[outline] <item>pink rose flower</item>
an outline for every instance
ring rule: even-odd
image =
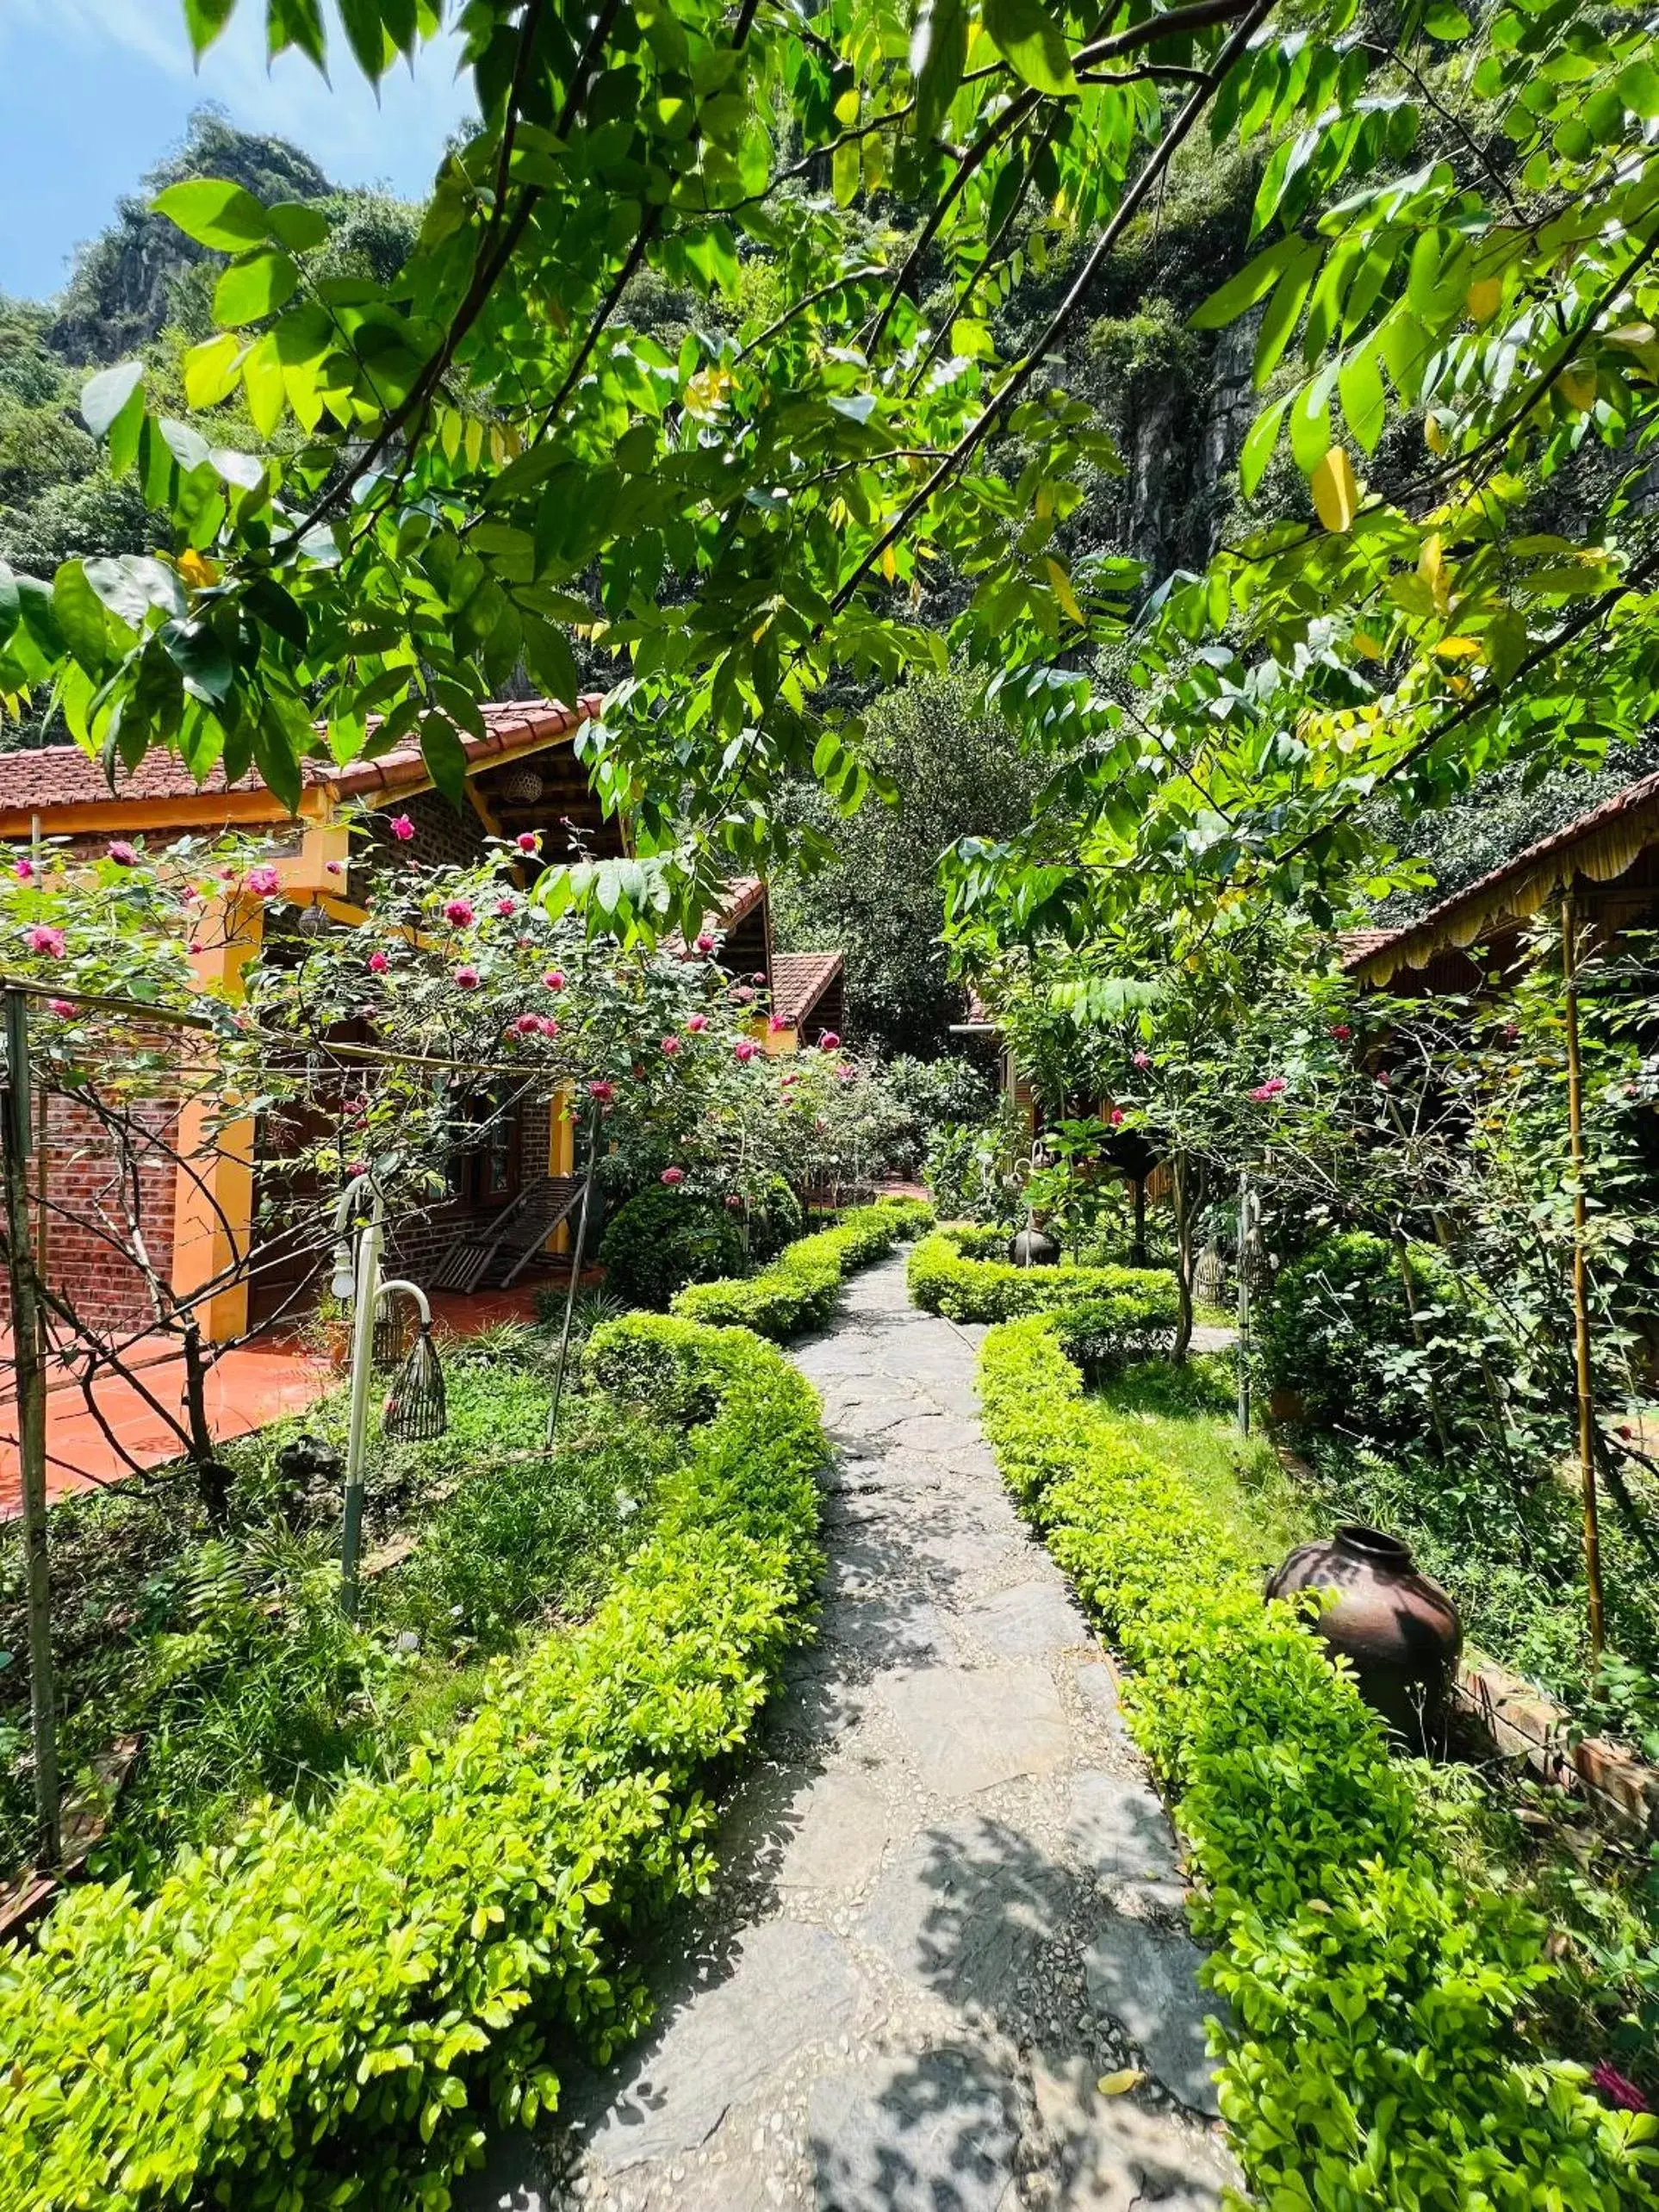
[[[369,956],[366,965],[369,972],[376,974],[385,973],[389,966],[388,957],[383,951],[376,950]]]
[[[325,872],[333,876],[343,875],[345,872],[345,864],[339,860],[330,859],[325,862]]]
[[[725,1197],[724,1205],[728,1210],[741,1211],[744,1202],[739,1194],[731,1193]]]
[[[353,1097],[344,1102],[344,1111],[348,1118],[361,1119],[366,1112],[368,1102],[363,1097]]]
[[[1605,2060],[1599,2060],[1593,2068],[1591,2077],[1594,2085],[1618,2108],[1637,2113],[1645,2113],[1650,2109],[1647,2100],[1635,2084]]]
[[[1115,1128],[1122,1126],[1126,1118],[1126,1110],[1120,1107],[1115,1107],[1111,1110],[1109,1119],[1111,1127]]]
[[[826,1031],[820,1038],[818,1041],[820,1050],[825,1053],[832,1053],[840,1050],[841,1040],[838,1035],[833,1031]]]
[[[516,902],[510,897],[503,897],[495,903],[494,910],[497,916],[504,918],[510,917],[516,910]]]
[[[1152,1066],[1152,1056],[1149,1052],[1143,1049],[1136,1052],[1133,1056],[1132,1064],[1135,1068],[1143,1070]]]
[[[519,834],[515,841],[519,850],[527,854],[534,854],[539,848],[539,834],[526,831]]]
[[[856,1080],[856,1070],[850,1065],[843,1063],[837,1066],[834,1072],[837,1079],[844,1084],[848,1084]]]
[[[216,879],[227,883],[234,879],[236,873],[235,868],[231,864],[224,864],[214,871]]]
[[[1268,1079],[1251,1090],[1248,1095],[1252,1101],[1258,1103],[1271,1103],[1289,1087],[1286,1079],[1276,1077]]]
[[[544,975],[544,987],[551,991],[561,991],[565,986],[566,978],[562,971],[555,969]]]
[[[54,1015],[64,1019],[73,1019],[78,1011],[75,1002],[61,997],[52,997],[47,1002],[48,1010]]]
[[[250,869],[244,879],[244,888],[257,897],[264,898],[275,895],[280,889],[281,879],[277,868],[273,865],[265,862]]]
[[[541,1034],[550,1040],[556,1038],[560,1033],[560,1025],[557,1020],[550,1016],[542,1016],[537,1018]]]
[[[36,872],[33,861],[25,857],[18,860],[15,864],[14,873],[19,881],[28,882],[34,878]]]
[[[1390,1078],[1385,1070],[1377,1073],[1375,1079],[1377,1085],[1386,1090],[1390,1087]]]
[[[778,1034],[786,1030],[789,1025],[786,1019],[779,1014],[774,1013],[768,1018],[768,1029],[771,1034]]]
[[[715,948],[715,938],[711,935],[705,932],[699,935],[695,941],[697,951],[705,955],[711,954]]]
[[[615,1085],[608,1080],[600,1079],[589,1082],[587,1087],[588,1096],[595,1101],[601,1103],[608,1103],[615,1097]]]
[[[401,842],[407,842],[413,839],[415,833],[415,826],[407,814],[401,814],[390,819],[389,827],[392,834]]]
[[[479,970],[475,966],[469,964],[457,967],[455,972],[455,981],[459,987],[465,990],[472,990],[478,986],[482,979]]]
[[[37,925],[28,932],[28,942],[31,951],[56,959],[63,957],[65,951],[65,934],[58,928],[44,925]]]
[[[754,1058],[756,1049],[755,1043],[747,1038],[738,1041],[734,1047],[734,1056],[740,1063],[746,1063]]]
[[[458,897],[445,902],[443,910],[445,918],[454,926],[463,927],[471,923],[475,918],[473,907],[466,898]]]
[[[687,1031],[693,1034],[699,1034],[707,1028],[707,1016],[701,1013],[694,1013],[687,1018],[686,1025]]]
[[[669,1058],[676,1056],[681,1049],[681,1041],[677,1035],[668,1035],[661,1041],[661,1050],[663,1055]]]
[[[345,1164],[344,1173],[348,1179],[356,1179],[363,1176],[369,1171],[367,1162],[362,1159],[356,1159]]]
[[[755,986],[763,986],[767,984],[767,979],[766,970],[753,972],[749,979]]]
[[[541,1017],[533,1013],[526,1012],[519,1016],[511,1025],[513,1033],[520,1036],[529,1036],[541,1034]]]
[[[1330,1027],[1329,1035],[1333,1040],[1339,1041],[1345,1041],[1351,1036],[1351,1027],[1345,1023],[1339,1023]]]
[[[670,1166],[661,1171],[660,1181],[669,1188],[676,1187],[685,1181],[685,1171],[676,1166]]]
[[[732,991],[731,996],[735,1003],[741,1004],[747,1004],[752,1003],[755,995],[755,991],[748,986],[740,986]]]
[[[134,846],[125,840],[114,840],[107,846],[107,857],[113,862],[123,867],[130,867],[135,865],[138,860],[138,854]]]

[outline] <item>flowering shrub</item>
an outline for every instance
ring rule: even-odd
[[[184,1859],[147,1904],[116,1884],[72,1890],[48,1920],[37,1949],[0,1953],[0,2060],[10,2083],[0,2110],[0,2203],[128,2212],[184,2197],[268,2209],[308,2202],[391,2206],[437,2202],[442,2180],[481,2145],[482,2114],[531,2123],[559,2097],[553,2049],[573,2037],[600,2064],[640,2030],[650,2005],[631,1950],[637,1926],[705,1881],[713,1810],[702,1786],[710,1767],[743,1743],[799,1625],[817,1569],[815,1469],[827,1448],[810,1386],[753,1336],[635,1316],[593,1333],[587,1369],[660,1424],[700,1420],[690,1454],[661,1490],[654,1532],[587,1624],[494,1674],[477,1714],[443,1743],[424,1743],[395,1780],[356,1779],[315,1821],[268,1805],[228,1846]]]
[[[1613,2212],[1653,2203],[1655,2122],[1599,2105],[1584,2070],[1545,2057],[1528,2034],[1538,1992],[1550,1977],[1544,1924],[1509,1899],[1469,1890],[1447,1868],[1407,1769],[1391,1762],[1381,1726],[1290,1605],[1263,1603],[1246,1568],[1181,1480],[1098,1401],[1088,1401],[1061,1343],[1065,1317],[1050,1314],[993,1330],[980,1366],[985,1423],[1003,1472],[1135,1673],[1125,1699],[1132,1729],[1169,1786],[1202,1887],[1194,1911],[1199,1931],[1216,1946],[1204,1973],[1230,2013],[1221,2029],[1221,2105],[1254,2196],[1286,2208],[1414,2205],[1438,2212],[1550,2203]]]

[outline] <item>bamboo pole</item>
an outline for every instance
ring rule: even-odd
[[[1592,1668],[1599,1668],[1604,1643],[1603,1591],[1600,1551],[1598,1495],[1594,1453],[1594,1431],[1588,1284],[1588,1228],[1575,929],[1571,892],[1562,902],[1561,929],[1568,1066],[1569,1115],[1574,1180],[1573,1202],[1574,1222],[1573,1280],[1579,1453],[1583,1513],[1583,1544],[1588,1596],[1588,1619]]]
[[[28,1162],[32,1142],[27,999],[16,991],[4,993],[6,1075],[3,1125],[5,1223],[17,1406],[19,1451],[28,1599],[28,1629],[35,1803],[42,1866],[54,1867],[60,1858],[61,1839],[47,1519],[46,1378],[41,1353],[41,1315],[34,1257]]]
[[[1252,1200],[1248,1170],[1241,1167],[1240,1177],[1239,1221],[1237,1241],[1237,1310],[1238,1329],[1237,1364],[1237,1422],[1240,1432],[1249,1437],[1252,1414],[1250,1361],[1251,1302],[1249,1280],[1249,1243]]]
[[[563,1395],[575,1304],[584,1259],[591,1196],[594,1183],[600,1147],[600,1109],[596,1102],[590,1111],[588,1153],[581,1199],[578,1219],[546,1433],[550,1449],[557,1449],[556,1429]]]

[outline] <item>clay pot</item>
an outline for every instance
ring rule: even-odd
[[[1022,1267],[1057,1265],[1060,1258],[1060,1246],[1034,1222],[1013,1236],[1009,1247],[1009,1258],[1011,1264]]]
[[[1441,1586],[1415,1569],[1409,1546],[1397,1538],[1355,1524],[1339,1527],[1331,1538],[1302,1545],[1293,1551],[1265,1584],[1268,1597],[1283,1597],[1302,1589],[1333,1589],[1338,1594],[1318,1619],[1317,1631],[1331,1649],[1351,1661],[1362,1696],[1414,1749],[1426,1749],[1441,1740],[1444,1708],[1462,1646],[1462,1626],[1455,1604]]]

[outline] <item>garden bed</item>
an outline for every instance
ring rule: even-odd
[[[911,1297],[923,1308],[959,1322],[996,1322],[1033,1311],[1088,1304],[1102,1333],[1115,1331],[1138,1340],[1161,1333],[1166,1339],[1175,1327],[1178,1310],[1176,1279],[1165,1270],[1063,1264],[1051,1267],[1023,1268],[1006,1261],[1007,1235],[1002,1229],[951,1222],[923,1240],[911,1256],[908,1277]]]
[[[1221,2100],[1251,2184],[1271,2203],[1459,2206],[1544,2200],[1612,2207],[1650,2203],[1652,2122],[1601,2103],[1584,2071],[1548,2054],[1544,2023],[1559,2023],[1568,1977],[1525,1890],[1505,1880],[1467,1785],[1392,1760],[1381,1728],[1292,1606],[1262,1602],[1258,1568],[1294,1530],[1301,1503],[1254,1454],[1233,1465],[1214,1421],[1193,1481],[1171,1442],[1195,1411],[1202,1376],[1164,1382],[1131,1370],[1115,1395],[1089,1399],[1064,1345],[1065,1318],[1046,1315],[994,1329],[981,1358],[985,1425],[1003,1472],[1132,1670],[1125,1699],[1133,1728],[1168,1787],[1197,1879],[1196,1926],[1214,1947],[1207,1978],[1228,2006]]]
[[[136,2208],[181,2195],[221,2192],[250,2207],[315,2200],[407,2204],[417,2172],[442,2175],[475,2150],[483,2109],[529,2120],[557,2100],[559,2054],[572,2039],[600,2060],[639,2029],[648,2008],[632,1954],[635,1929],[706,1878],[709,1781],[745,1737],[786,1650],[799,1635],[816,1562],[817,1465],[826,1448],[811,1389],[750,1334],[643,1315],[606,1326],[589,1345],[589,1370],[615,1415],[686,1442],[661,1483],[653,1528],[585,1624],[493,1666],[470,1719],[418,1743],[394,1776],[353,1775],[315,1816],[268,1804],[222,1849],[183,1856],[146,1904],[118,1883],[70,1892],[45,1925],[38,1951],[0,1954],[0,2059],[16,2085],[0,2118],[0,2203]]]

